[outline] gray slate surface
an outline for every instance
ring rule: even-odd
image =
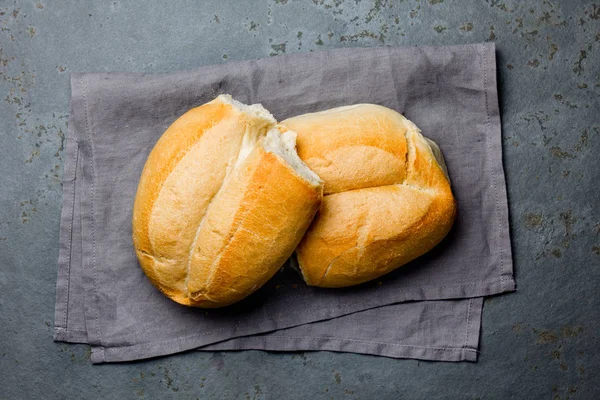
[[[369,1],[341,0],[232,2],[212,1],[199,6],[191,2],[147,2],[144,6],[125,1],[69,3],[49,0],[0,2],[0,253],[0,398],[204,398],[257,399],[282,397],[324,399],[361,398],[524,398],[591,399],[600,397],[600,362],[598,357],[600,248],[599,179],[600,119],[598,115],[600,5],[591,1],[501,1],[474,2],[443,0]],[[63,158],[71,71],[111,71],[166,72],[235,60],[340,47],[392,45],[428,45],[470,43],[492,39],[497,44],[505,158],[515,266],[520,291],[485,301],[479,363],[443,364],[324,352],[296,354],[255,352],[227,353],[193,353],[123,365],[91,366],[87,347],[52,343],[52,330]]]

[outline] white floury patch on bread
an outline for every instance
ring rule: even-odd
[[[322,181],[319,176],[308,167],[299,157],[296,150],[296,142],[297,134],[290,130],[282,133],[276,128],[269,130],[262,143],[264,149],[268,152],[275,154],[281,158],[298,174],[307,181],[313,185],[320,185]]]
[[[217,97],[214,101],[219,101],[231,105],[241,112],[249,114],[254,116],[268,121],[275,125],[277,122],[273,115],[259,103],[250,105],[245,104],[232,98],[232,96],[228,94],[222,94]]]
[[[443,154],[440,149],[438,145],[432,140],[426,137],[423,137],[430,146],[434,157],[438,163],[447,179],[450,181],[450,177],[449,176],[447,167]]]
[[[450,180],[447,168],[443,154],[440,149],[438,145],[432,140],[424,136],[419,128],[411,121],[402,115],[400,114],[401,118],[403,119],[404,125],[408,127],[407,134],[418,134],[429,146],[433,156],[440,167],[442,171],[448,180]]]

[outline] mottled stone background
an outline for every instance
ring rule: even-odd
[[[600,126],[599,87],[600,3],[589,1],[328,0],[192,1],[14,1],[0,1],[0,399],[118,398],[251,399],[282,398],[338,399],[494,399],[499,398],[600,399],[600,210]],[[479,363],[434,363],[325,352],[307,353],[270,353],[251,351],[236,353],[189,353],[130,364],[91,366],[88,346],[53,343],[52,336],[62,173],[69,95],[69,73],[73,71],[111,71],[170,72],[210,64],[343,47],[461,44],[494,40],[497,44],[505,161],[518,293],[486,299]]]

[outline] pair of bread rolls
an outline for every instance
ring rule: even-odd
[[[271,114],[260,105],[245,106],[225,94],[210,102],[188,111],[170,126],[151,151],[141,176],[133,210],[133,242],[140,265],[152,283],[167,296],[180,304],[206,308],[226,306],[243,299],[267,282],[296,250],[300,270],[308,286],[344,287],[372,280],[429,251],[448,233],[454,220],[456,207],[441,154],[436,145],[422,136],[414,124],[396,112],[381,106],[366,104],[342,107],[288,119],[278,124]]]

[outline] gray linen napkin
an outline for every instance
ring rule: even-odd
[[[494,44],[481,44],[445,47],[346,49],[203,67],[194,71],[151,75],[124,73],[73,74],[71,108],[64,177],[55,322],[55,341],[90,343],[93,363],[135,360],[193,349],[208,350],[257,349],[274,350],[331,350],[447,361],[476,360],[483,301],[480,297],[514,290],[505,183],[503,174]],[[308,288],[288,264],[263,288],[237,305],[211,311],[183,307],[161,295],[149,282],[137,264],[131,241],[131,214],[137,183],[147,155],[166,128],[186,110],[211,100],[220,93],[229,93],[244,103],[261,103],[280,120],[294,115],[343,105],[368,102],[384,105],[403,113],[439,144],[445,155],[458,204],[458,218],[449,236],[433,251],[381,279],[357,287],[334,290]]]

